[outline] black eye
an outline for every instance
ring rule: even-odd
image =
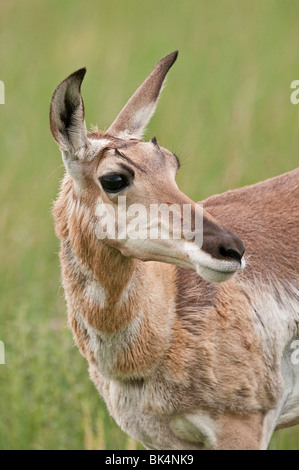
[[[129,182],[128,178],[124,175],[116,173],[112,173],[106,175],[99,178],[99,180],[103,188],[106,192],[115,193],[116,193],[128,186]]]

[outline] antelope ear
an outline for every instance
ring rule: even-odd
[[[88,141],[85,120],[84,105],[80,90],[82,82],[86,72],[86,68],[82,68],[71,75],[62,82],[57,88],[54,93],[51,101],[50,114],[50,126],[53,137],[57,142],[62,152],[64,161],[69,159],[74,160],[79,160],[83,158],[88,146]]]
[[[178,51],[175,51],[160,60],[156,65],[147,79],[143,82],[130,99],[110,127],[107,132],[113,136],[123,138],[141,138],[145,128],[153,114],[156,108],[159,96],[167,73],[177,58]]]

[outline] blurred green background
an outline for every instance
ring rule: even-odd
[[[89,378],[85,361],[74,346],[71,332],[67,328],[65,301],[60,282],[57,240],[54,235],[51,207],[64,172],[59,151],[49,132],[48,123],[49,102],[53,91],[60,81],[76,69],[87,65],[88,72],[83,85],[87,125],[95,124],[106,130],[127,99],[160,58],[176,49],[180,50],[178,61],[171,70],[157,111],[148,128],[146,138],[157,136],[159,142],[179,155],[182,165],[178,178],[181,189],[196,201],[214,193],[252,183],[294,168],[298,165],[299,141],[299,107],[290,103],[290,83],[299,77],[299,2],[288,0],[213,1],[193,0],[108,1],[46,0],[0,0],[0,78],[5,84],[5,105],[0,105],[0,258],[1,281],[0,340],[5,342],[6,364],[0,366],[0,449],[132,449],[141,447],[121,432],[113,422]],[[297,427],[275,433],[270,445],[271,449],[299,449],[299,431]]]

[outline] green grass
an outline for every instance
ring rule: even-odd
[[[135,448],[136,444],[120,431],[106,412],[105,406],[89,380],[85,361],[74,346],[71,333],[66,326],[66,309],[62,290],[59,286],[58,243],[54,235],[51,206],[63,174],[59,152],[48,130],[49,100],[54,89],[61,80],[78,68],[87,65],[88,72],[83,86],[87,123],[107,128],[130,95],[162,56],[176,49],[180,50],[179,59],[171,71],[157,111],[148,128],[147,137],[157,136],[159,142],[177,153],[183,162],[178,179],[181,189],[191,197],[198,200],[216,192],[255,182],[291,169],[298,165],[299,134],[299,108],[290,103],[290,83],[299,78],[298,33],[299,2],[287,0],[204,1],[200,0],[101,1],[11,0],[0,2],[0,80],[5,82],[6,104],[0,106],[0,234],[1,283],[0,338],[6,346],[6,365],[0,365],[0,449],[44,449]],[[299,449],[299,430],[294,428],[274,434],[271,449]]]

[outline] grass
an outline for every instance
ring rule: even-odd
[[[181,189],[192,198],[198,200],[211,194],[270,177],[298,166],[299,130],[299,108],[290,103],[290,82],[299,78],[298,41],[299,2],[277,0],[207,1],[151,0],[147,2],[107,0],[95,1],[12,0],[0,3],[0,78],[5,84],[5,105],[0,105],[0,234],[1,283],[0,338],[5,343],[6,365],[0,365],[0,449],[131,449],[141,447],[123,434],[108,415],[105,406],[89,380],[85,361],[73,345],[72,335],[66,326],[64,295],[59,285],[58,244],[54,234],[51,209],[63,172],[59,153],[48,129],[49,100],[54,89],[61,80],[78,68],[87,66],[88,71],[83,87],[88,123],[98,124],[99,128],[107,128],[130,95],[162,56],[176,49],[180,51],[178,62],[171,71],[156,114],[148,127],[147,138],[157,136],[159,142],[179,155],[183,163],[178,179]],[[273,449],[299,449],[299,429],[294,428],[276,433],[271,443]]]

